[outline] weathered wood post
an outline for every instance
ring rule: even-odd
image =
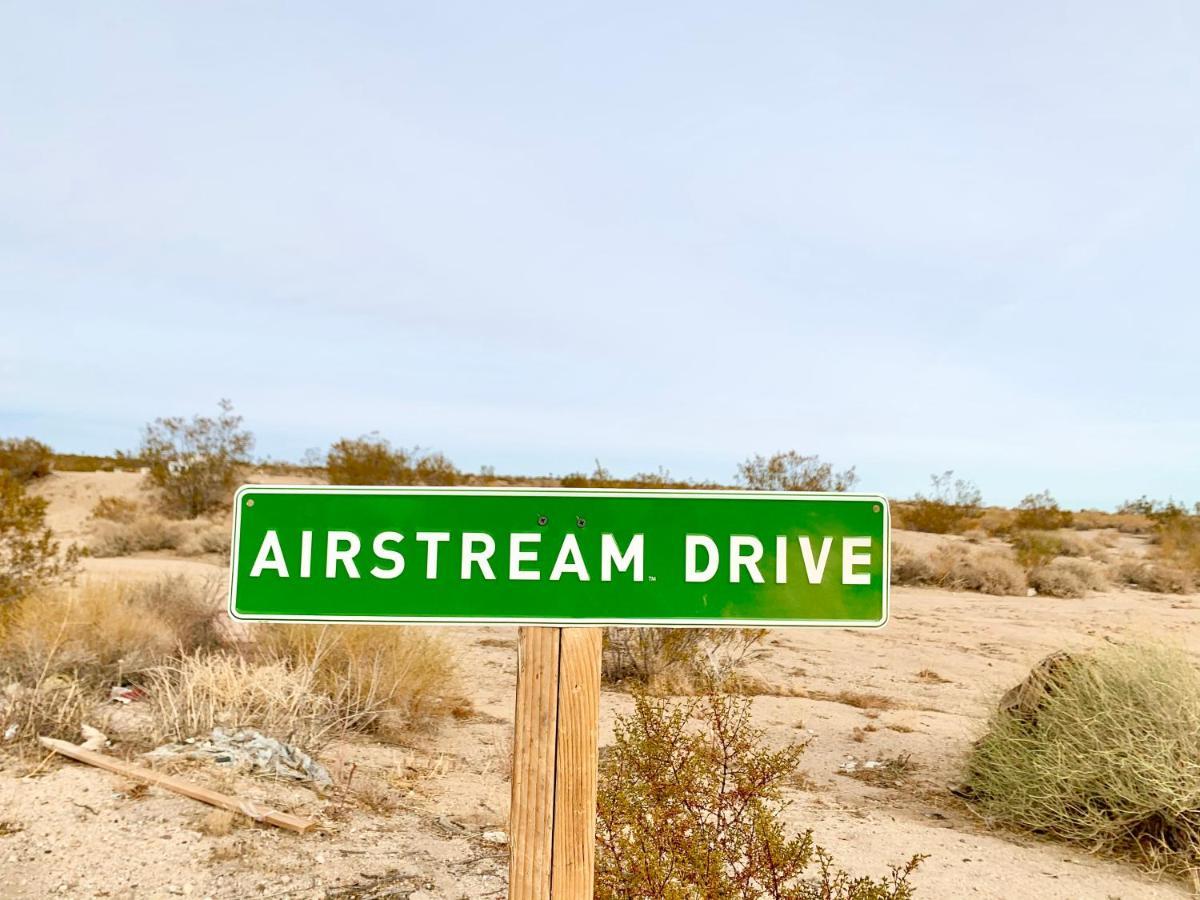
[[[510,900],[591,900],[594,886],[594,848],[597,781],[598,723],[602,629],[591,627],[521,627],[520,632],[513,753],[512,796],[510,816]]]

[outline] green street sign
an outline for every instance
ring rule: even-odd
[[[876,495],[784,492],[470,488],[245,486],[236,495],[231,571],[230,614],[245,620],[514,624],[527,625],[880,626],[888,617],[890,557],[888,501]]]

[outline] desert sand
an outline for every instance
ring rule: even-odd
[[[989,828],[952,794],[965,755],[999,697],[1047,653],[1146,636],[1175,640],[1195,650],[1200,639],[1200,596],[1173,597],[1126,590],[1092,594],[1084,599],[1019,598],[895,588],[889,625],[879,630],[773,630],[752,670],[773,691],[753,698],[754,717],[774,744],[809,741],[802,765],[810,783],[790,790],[786,820],[797,829],[810,828],[843,867],[877,875],[916,852],[930,855],[913,879],[919,898],[1166,898],[1192,895],[1179,880],[1151,878],[1129,863],[1095,858],[1080,849]],[[359,740],[334,746],[322,759],[337,774],[354,770],[387,788],[379,809],[323,797],[303,786],[193,769],[193,778],[321,820],[317,832],[301,836],[243,822],[226,835],[201,832],[207,807],[156,788],[141,793],[117,775],[54,759],[40,766],[0,755],[0,859],[5,864],[0,897],[344,897],[476,898],[505,896],[507,849],[483,836],[505,828],[516,659],[516,629],[465,627],[441,630],[454,651],[476,713],[398,747]],[[49,523],[67,540],[85,540],[88,512],[100,494],[137,497],[138,477],[130,473],[54,474],[36,489],[50,500]],[[218,558],[183,559],[149,553],[129,558],[84,560],[85,578],[147,578],[174,571],[198,578],[224,578]],[[839,773],[844,763],[910,754],[916,772],[903,789],[873,787]],[[610,740],[614,717],[632,706],[628,695],[606,689],[601,697],[602,744]],[[872,713],[830,698],[842,691],[871,692],[891,699],[891,707]],[[930,536],[900,535],[899,540],[928,541]]]

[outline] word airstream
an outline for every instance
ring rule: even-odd
[[[245,619],[542,623],[546,624],[799,625],[881,625],[887,618],[889,557],[887,502],[879,496],[721,491],[640,491],[288,487],[243,487],[236,501],[231,614]]]

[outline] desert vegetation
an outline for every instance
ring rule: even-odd
[[[249,463],[254,443],[254,436],[242,427],[242,417],[236,414],[230,401],[221,400],[216,417],[196,415],[189,420],[181,417],[159,418],[146,426],[137,456],[146,462],[149,485],[155,490],[157,502],[165,513],[176,518],[193,518],[228,505],[243,468]]]
[[[811,491],[816,492],[844,492],[852,490],[859,482],[854,466],[836,472],[832,464],[821,460],[819,456],[801,454],[793,450],[773,454],[769,456],[755,455],[738,464],[737,485],[756,490]]]
[[[408,449],[396,447],[376,433],[353,439],[343,437],[331,446],[325,460],[326,471],[331,484],[362,485],[394,485],[421,484],[439,486],[459,484],[464,477],[447,457],[437,451],[424,451],[418,447]]]
[[[7,605],[15,602],[40,585],[62,582],[71,579],[78,561],[78,550],[73,547],[62,547],[46,523],[47,502],[42,498],[29,494],[19,473],[22,469],[0,470],[0,612]]]
[[[914,896],[909,878],[922,861],[919,856],[893,868],[890,878],[857,877],[837,867],[829,853],[815,843],[811,831],[790,836],[780,821],[784,787],[795,779],[804,744],[771,749],[764,744],[762,731],[751,726],[749,701],[714,693],[688,701],[659,700],[638,694],[632,714],[617,719],[613,743],[601,761],[597,838],[597,897],[615,900],[648,900],[652,898],[735,897],[747,900],[900,900]]]
[[[1076,655],[1059,654],[1046,660],[1001,705],[967,761],[965,792],[979,809],[996,822],[1077,843],[1094,851],[1130,855],[1149,865],[1186,873],[1194,870],[1200,855],[1200,775],[1194,761],[1200,757],[1200,676],[1192,659],[1179,649],[1131,643]]]
[[[38,734],[76,739],[83,723],[102,724],[111,689],[127,686],[146,695],[152,716],[127,737],[134,746],[157,740],[190,738],[216,728],[256,728],[315,750],[332,738],[363,732],[388,741],[431,726],[443,717],[470,715],[470,706],[462,697],[450,653],[437,636],[420,629],[331,628],[324,626],[260,626],[248,640],[227,631],[221,585],[177,576],[143,584],[88,580],[75,587],[41,588],[23,596],[5,611],[0,639],[0,683],[9,685],[0,699],[0,734],[29,747]]]
[[[941,474],[931,476],[931,490],[928,495],[916,494],[912,500],[898,506],[898,525],[908,529],[939,534],[958,533],[981,515],[982,496],[977,486],[965,479],[955,478],[953,470],[948,470]]]
[[[764,629],[674,628],[614,628],[605,629],[602,663],[602,680],[613,686],[658,695],[686,695],[717,689],[735,692],[751,692],[756,684],[745,674],[744,665],[764,652],[762,644],[768,632]]]

